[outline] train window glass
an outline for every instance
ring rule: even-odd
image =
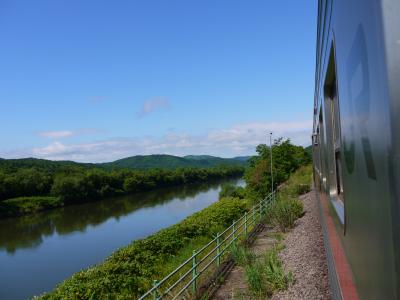
[[[322,186],[326,189],[327,189],[326,182],[326,178],[327,174],[326,169],[326,160],[322,160],[325,154],[325,149],[324,151],[325,145],[325,137],[323,123],[323,117],[322,110],[321,108],[319,115],[319,127],[320,133],[319,146],[320,144],[319,151],[320,169],[322,182]]]
[[[333,176],[330,176],[330,180],[331,194],[337,196],[338,199],[344,202],[343,192],[344,193],[342,173],[342,161],[341,148],[340,127],[339,100],[337,94],[337,79],[335,69],[333,47],[332,49],[327,74],[325,80],[325,84],[324,88],[325,96],[326,113],[328,113],[327,120],[329,125],[327,130],[328,146],[329,147],[328,151],[331,158],[330,171]]]
[[[330,103],[331,109],[332,132],[333,146],[335,161],[336,186],[336,191],[337,195],[341,201],[344,201],[343,192],[342,166],[341,162],[340,145],[340,131],[338,103],[338,98],[336,92],[337,87],[336,86],[336,77],[334,77],[334,81],[331,87]]]

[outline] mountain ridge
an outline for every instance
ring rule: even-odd
[[[213,167],[223,165],[232,165],[245,166],[250,156],[226,158],[208,155],[188,155],[183,157],[165,154],[152,154],[150,155],[137,155],[124,158],[109,162],[101,163],[82,163],[69,160],[51,160],[28,157],[30,158],[8,159],[0,158],[0,167],[13,168],[32,167],[50,169],[56,169],[64,167],[75,167],[92,168],[117,169],[125,168],[128,169],[146,169],[159,168],[164,169],[189,168],[189,167],[200,168]]]

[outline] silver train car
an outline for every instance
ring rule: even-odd
[[[313,126],[313,160],[314,182],[319,201],[324,238],[327,255],[330,284],[334,299],[400,299],[400,0],[319,0]]]

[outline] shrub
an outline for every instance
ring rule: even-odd
[[[35,197],[24,197],[14,198],[6,200],[0,202],[0,218],[10,217],[17,216],[40,211],[61,206],[62,206],[61,200],[57,197],[44,197],[39,196]]]
[[[271,207],[268,213],[268,215],[273,225],[278,226],[284,233],[288,229],[293,228],[295,220],[301,216],[303,212],[303,204],[299,200],[295,199],[278,199]]]
[[[227,197],[231,197],[243,199],[245,198],[245,189],[242,187],[238,187],[232,184],[228,183],[222,185],[221,190],[219,193],[219,197],[222,198]]]

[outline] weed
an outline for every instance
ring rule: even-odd
[[[302,215],[303,211],[303,204],[299,200],[295,199],[290,199],[283,198],[279,199],[272,205],[268,215],[270,218],[273,225],[278,226],[284,233],[288,229],[292,228],[296,219]]]
[[[231,249],[231,253],[235,262],[239,265],[243,267],[244,267],[251,264],[255,261],[256,257],[255,255],[251,250],[244,246],[239,246],[236,244],[234,244]]]
[[[266,286],[264,270],[264,266],[259,262],[254,263],[245,267],[245,272],[246,278],[249,288],[250,291],[256,296],[262,296],[266,294]]]

